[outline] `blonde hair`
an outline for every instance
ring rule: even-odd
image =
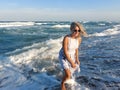
[[[87,36],[87,34],[83,26],[81,26],[83,25],[78,22],[72,22],[70,28],[71,31],[74,30],[76,26],[79,27],[80,31],[81,29],[80,35],[85,36]]]

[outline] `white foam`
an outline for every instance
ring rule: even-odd
[[[0,27],[12,27],[25,26],[30,26],[34,25],[34,22],[2,22],[1,24],[0,22]]]
[[[32,75],[30,79],[27,79],[27,73],[29,72],[25,72],[20,69],[20,68],[18,69],[17,67],[10,65],[10,62],[9,65],[4,63],[4,68],[1,70],[0,75],[0,82],[1,80],[0,86],[0,90],[10,90],[8,89],[12,88],[12,90],[28,90],[30,89],[35,90],[33,89],[38,90],[43,90],[47,87],[53,86],[57,84],[59,84],[59,83],[53,76],[49,76],[45,73],[41,74]]]
[[[35,23],[35,25],[44,25],[48,23],[46,23]]]
[[[83,21],[84,24],[89,22],[91,21]]]
[[[102,31],[104,32],[97,33],[97,32],[93,34],[88,35],[91,36],[109,36],[113,35],[120,34],[120,25],[115,25],[113,28]]]
[[[97,25],[103,26],[106,24],[104,23],[100,23]]]
[[[72,85],[76,84],[75,80],[71,79],[69,79],[64,82]]]
[[[52,28],[70,28],[70,25],[61,25],[60,24],[52,26]]]
[[[68,79],[67,81],[66,79],[65,85],[67,89],[68,90],[91,90],[83,85],[81,85],[78,83],[73,79]]]

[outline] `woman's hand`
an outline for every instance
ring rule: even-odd
[[[76,64],[75,63],[71,63],[72,68],[76,68]]]
[[[75,62],[79,65],[80,65],[80,61],[78,60]]]

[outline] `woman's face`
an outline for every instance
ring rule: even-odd
[[[80,30],[78,26],[76,26],[72,31],[72,37],[76,37],[75,38],[79,37],[80,33]]]

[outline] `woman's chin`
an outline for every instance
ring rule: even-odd
[[[75,35],[75,38],[79,37],[79,35]]]
[[[74,37],[76,38],[80,36],[77,34],[73,34],[73,38]]]

